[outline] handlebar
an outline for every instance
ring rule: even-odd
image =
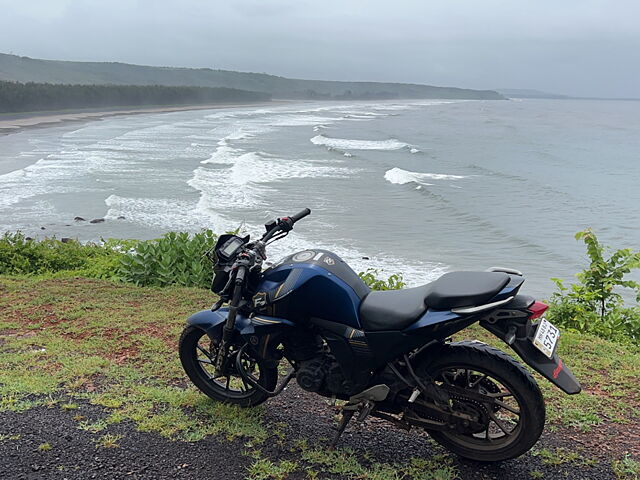
[[[247,271],[247,267],[243,265],[242,265],[238,267],[235,278],[235,284],[237,285],[241,285],[245,282],[244,281]]]
[[[298,221],[307,216],[312,212],[309,208],[306,208],[292,216],[280,218],[270,224],[266,224],[268,230],[263,236],[261,241],[266,242],[273,237],[276,233],[281,232],[287,232],[293,229],[293,225]]]
[[[306,208],[304,209],[298,213],[290,217],[293,223],[294,223],[309,215],[311,212],[310,208]]]

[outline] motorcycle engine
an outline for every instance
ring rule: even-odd
[[[297,383],[305,390],[313,392],[318,392],[322,387],[326,376],[328,372],[327,364],[327,357],[324,355],[320,355],[309,360],[302,362],[296,374]]]
[[[357,393],[354,385],[346,379],[339,365],[319,336],[310,336],[307,332],[301,331],[288,336],[285,346],[285,353],[286,357],[293,360],[296,365],[296,380],[300,387],[306,390],[324,395],[341,395]]]
[[[324,353],[311,359],[301,362],[296,375],[297,382],[303,389],[313,392],[326,392],[338,394],[350,393],[353,389],[351,383],[346,380],[338,364],[329,354]]]

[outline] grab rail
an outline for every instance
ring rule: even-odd
[[[498,267],[494,266],[489,268],[484,271],[489,272],[499,272],[521,276],[523,276],[523,273],[517,270],[505,267]]]

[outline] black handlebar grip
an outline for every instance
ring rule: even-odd
[[[294,223],[307,216],[312,212],[309,208],[305,208],[305,209],[298,213],[290,217],[291,221]]]
[[[247,270],[248,269],[244,265],[240,265],[237,270],[235,280],[236,285],[240,285],[243,284]]]

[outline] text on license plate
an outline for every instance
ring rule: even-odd
[[[542,318],[537,328],[533,341],[534,346],[549,358],[552,357],[557,343],[560,336],[560,330],[544,318]]]

